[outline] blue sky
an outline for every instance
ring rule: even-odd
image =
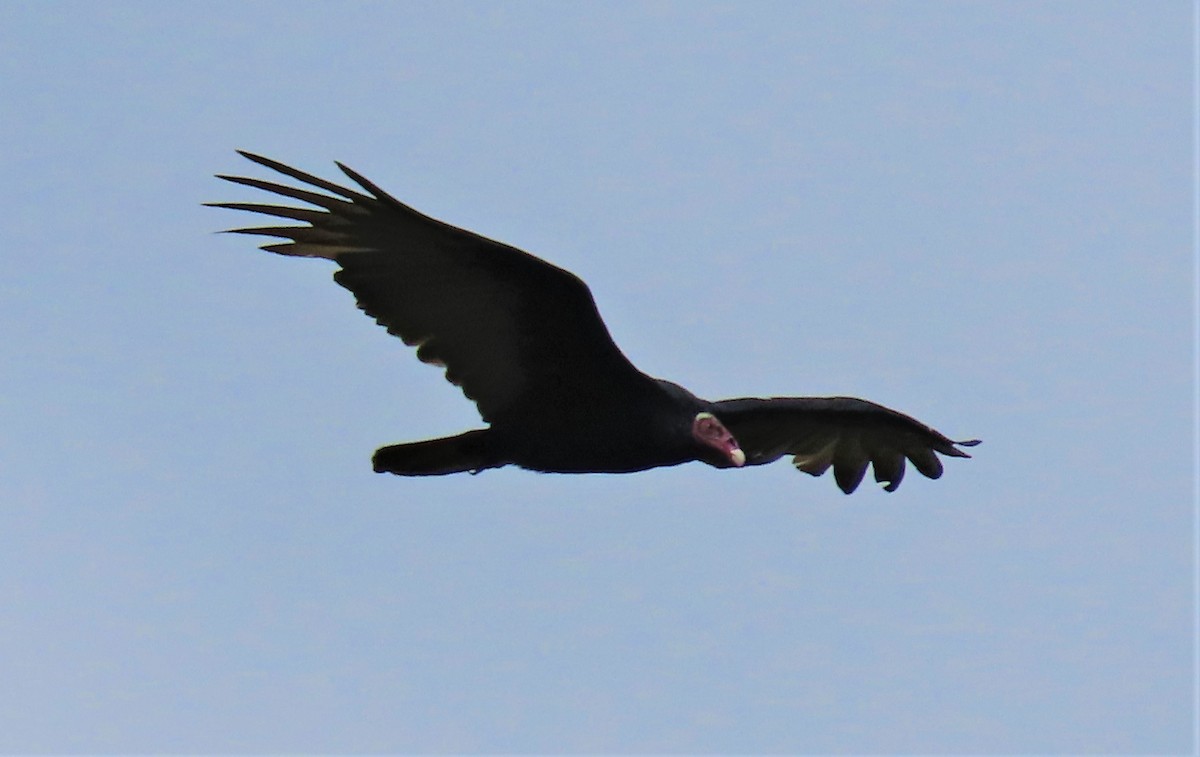
[[[1182,753],[1194,749],[1192,4],[1087,2],[650,4],[260,3],[2,3],[0,77],[4,277],[0,287],[0,670],[0,751],[124,752],[770,751],[800,753]],[[912,475],[894,495],[865,486],[851,497],[786,465],[722,472],[698,464],[625,476],[544,476],[513,469],[421,481],[372,474],[374,447],[476,428],[474,406],[357,310],[324,263],[258,253],[250,239],[212,234],[245,220],[199,203],[254,198],[211,174],[255,172],[233,149],[248,148],[334,179],[339,159],[422,211],[539,254],[588,280],[615,339],[638,366],[708,397],[847,394],[880,401],[982,446],[935,482]]]

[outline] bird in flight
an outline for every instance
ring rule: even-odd
[[[355,295],[359,308],[415,350],[420,361],[444,367],[446,378],[475,403],[486,427],[450,437],[385,446],[374,452],[374,471],[409,476],[441,475],[514,465],[534,471],[568,473],[625,473],[697,461],[722,469],[762,465],[789,454],[796,469],[818,477],[831,468],[837,485],[847,495],[857,489],[870,465],[876,482],[889,492],[900,486],[908,460],[927,478],[938,479],[944,470],[938,455],[963,458],[978,440],[954,441],[913,418],[873,402],[849,397],[746,398],[708,401],[671,382],[643,374],[618,349],[599,314],[588,286],[574,274],[518,249],[428,217],[397,200],[348,167],[336,164],[360,189],[349,189],[255,154],[239,151],[245,158],[308,186],[302,188],[249,177],[218,175],[222,179],[304,203],[312,207],[233,202],[207,204],[306,224],[233,229],[229,232],[284,239],[261,248],[285,256],[326,258],[340,266],[333,279]]]

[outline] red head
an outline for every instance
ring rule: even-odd
[[[704,447],[706,454],[701,457],[706,462],[717,467],[742,467],[745,463],[747,458],[732,434],[712,413],[702,412],[695,416],[692,426],[692,434],[697,443]]]

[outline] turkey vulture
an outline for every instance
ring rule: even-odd
[[[573,274],[515,248],[430,218],[403,204],[339,162],[337,166],[367,194],[346,188],[263,157],[239,150],[245,158],[309,186],[303,189],[253,178],[221,175],[217,178],[307,203],[310,208],[250,203],[208,203],[215,207],[247,211],[308,224],[235,229],[230,232],[286,239],[261,248],[281,255],[327,258],[340,266],[333,279],[355,295],[359,308],[412,347],[421,361],[444,367],[446,378],[474,402],[488,427],[450,437],[381,447],[373,456],[374,471],[413,476],[474,472],[511,464],[543,473],[631,472],[697,460],[721,468],[767,464],[789,454],[797,469],[817,477],[832,467],[837,485],[849,495],[873,464],[875,480],[890,492],[901,484],[907,458],[925,477],[938,478],[944,469],[938,456],[970,457],[957,446],[974,446],[979,440],[957,442],[904,414],[865,400],[845,397],[702,400],[678,385],[646,375],[635,368],[613,342],[585,283]]]

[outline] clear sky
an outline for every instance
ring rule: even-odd
[[[369,752],[505,751],[891,753],[1184,753],[1193,747],[1193,493],[1192,6],[1189,2],[593,3],[48,3],[0,2],[0,255],[0,660],[0,751]],[[212,173],[264,174],[232,152],[248,148],[334,179],[340,159],[418,209],[541,255],[585,278],[621,348],[643,369],[708,397],[848,394],[887,403],[957,438],[984,438],[972,461],[951,460],[939,482],[911,474],[894,495],[866,485],[851,497],[786,465],[722,472],[698,464],[625,476],[549,476],[514,469],[419,481],[371,473],[376,446],[476,428],[475,407],[356,309],[326,263],[259,253],[252,239],[212,234],[247,220],[201,201],[258,199]]]

